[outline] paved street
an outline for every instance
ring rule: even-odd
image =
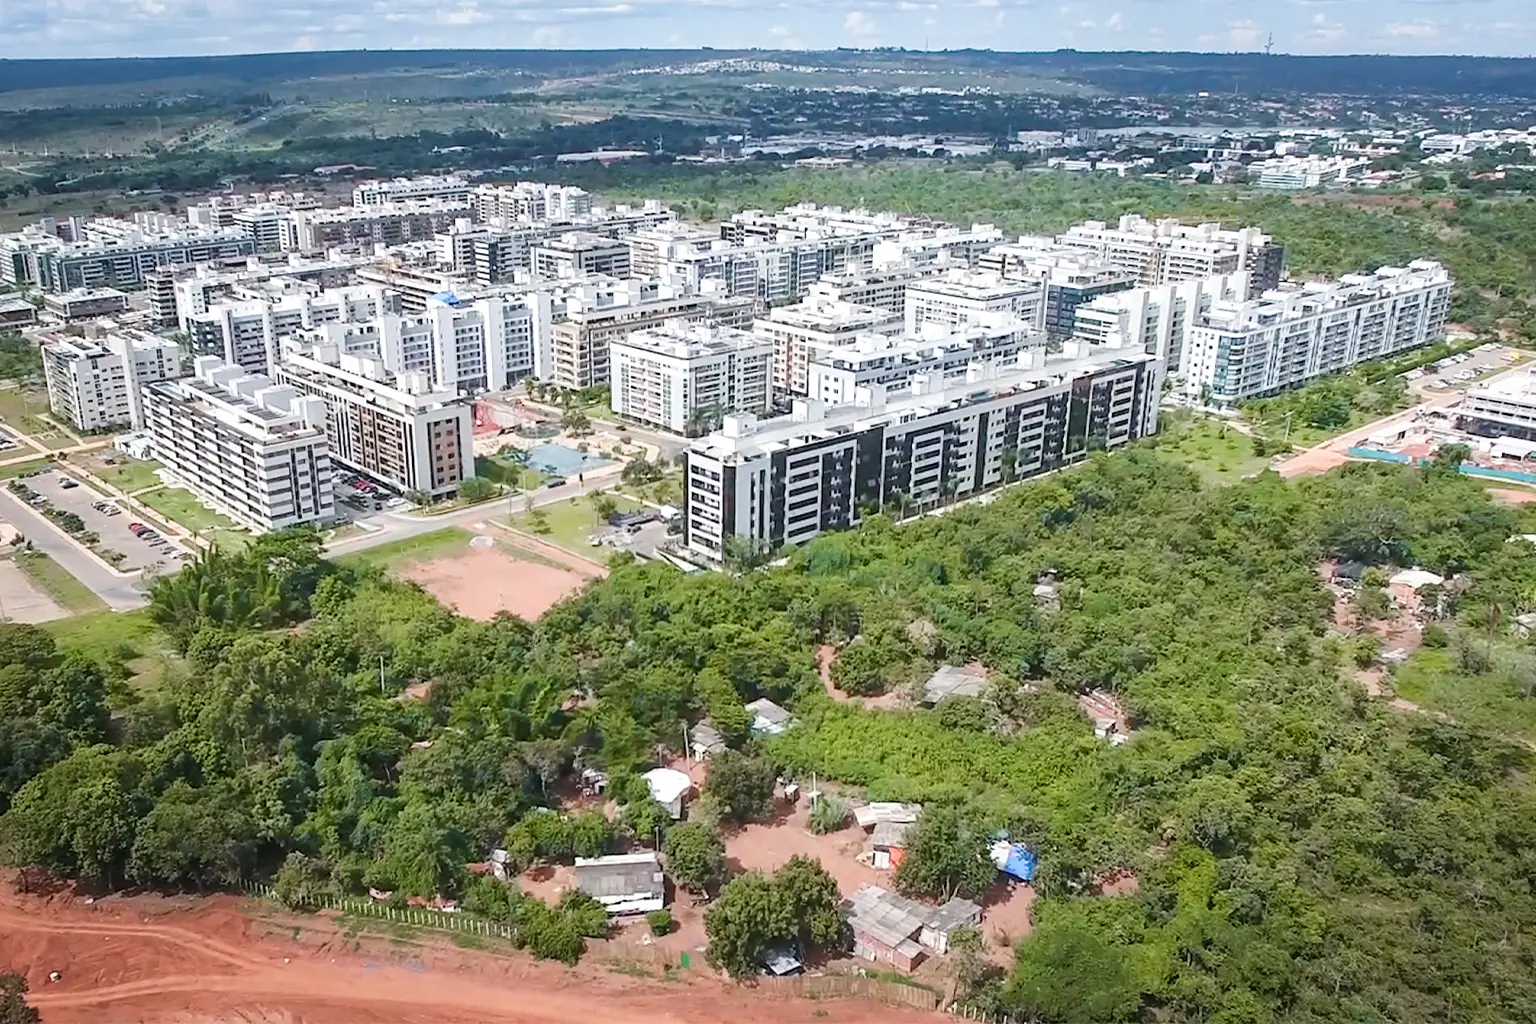
[[[17,527],[25,537],[91,590],[114,611],[129,611],[146,606],[149,599],[136,587],[137,579],[120,577],[106,568],[77,544],[65,536],[40,514],[7,490],[0,489],[0,517]]]

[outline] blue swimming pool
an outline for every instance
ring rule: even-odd
[[[548,443],[535,446],[529,450],[529,467],[556,476],[569,477],[611,464],[609,460],[583,453],[561,444]]]

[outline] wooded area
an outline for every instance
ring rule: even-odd
[[[1292,484],[1273,476],[1214,489],[1156,451],[1138,448],[901,528],[882,518],[791,552],[787,565],[735,577],[626,564],[531,625],[509,617],[482,624],[457,617],[414,586],[324,562],[313,534],[264,537],[238,555],[217,555],[155,585],[153,615],[185,662],[160,688],[135,693],[115,651],[61,647],[32,626],[0,627],[0,840],[7,860],[110,884],[197,889],[274,876],[296,904],[308,893],[386,889],[402,896],[467,895],[469,910],[543,930],[535,952],[570,960],[596,922],[581,900],[552,909],[465,874],[494,844],[586,853],[622,840],[624,826],[538,812],[577,767],[604,767],[620,788],[707,713],[734,744],[788,772],[865,788],[872,799],[923,800],[947,834],[982,835],[1001,826],[1040,853],[1036,928],[1012,972],[974,997],[982,1006],[1059,1021],[1507,1021],[1535,1016],[1536,804],[1528,739],[1377,704],[1346,675],[1357,648],[1329,630],[1333,603],[1317,567],[1333,554],[1464,575],[1470,583],[1439,624],[1440,668],[1508,701],[1529,701],[1530,650],[1506,625],[1536,602],[1536,545],[1509,539],[1534,530],[1525,513],[1498,507],[1453,468],[1356,465]],[[869,651],[884,679],[917,679],[938,664],[981,661],[993,672],[990,700],[879,712],[830,700],[817,675],[814,652],[821,643]],[[1137,735],[1122,747],[1098,740],[1072,698],[1091,687],[1112,692],[1129,710]],[[791,706],[800,723],[765,743],[747,738],[742,703],[761,695]],[[911,887],[973,891],[966,862],[909,870]],[[834,932],[818,895],[779,927],[820,944]],[[706,836],[671,839],[703,887],[720,868]],[[1134,896],[1100,896],[1100,881],[1122,869],[1140,880]],[[1060,608],[1038,605],[1032,590],[1045,569],[1060,580]],[[801,864],[794,892],[822,892],[820,876]],[[426,700],[399,699],[406,685],[428,681]],[[742,765],[740,800],[752,802],[751,770]],[[754,952],[740,939],[722,963]]]

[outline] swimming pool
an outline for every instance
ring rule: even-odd
[[[561,444],[547,443],[529,449],[529,466],[536,470],[558,476],[566,477],[586,472],[610,464],[610,460],[583,453]]]

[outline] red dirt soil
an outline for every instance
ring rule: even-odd
[[[573,970],[516,956],[502,957],[443,945],[403,946],[343,938],[326,918],[297,918],[277,925],[243,915],[240,901],[226,897],[180,902],[145,898],[109,899],[92,906],[66,898],[44,899],[0,895],[0,967],[23,971],[33,989],[29,998],[47,1024],[200,1024],[207,1022],[284,1022],[298,1024],[465,1024],[494,1021],[518,1024],[557,1024],[596,1018],[612,1024],[715,1024],[723,1020],[751,1019],[762,1024],[811,1024],[813,1018],[837,1024],[905,1024],[932,1016],[853,1000],[775,1001],[695,971],[681,984],[623,977],[594,964]],[[59,983],[48,982],[51,970],[63,973]]]
[[[1495,503],[1508,506],[1517,506],[1536,502],[1536,490],[1513,488],[1499,488],[1491,487],[1486,489],[1490,497]]]
[[[486,621],[505,610],[529,621],[536,620],[551,607],[583,586],[588,580],[575,572],[529,561],[519,560],[498,549],[471,547],[459,555],[419,563],[410,567],[404,574],[421,585],[442,603],[471,618]]]

